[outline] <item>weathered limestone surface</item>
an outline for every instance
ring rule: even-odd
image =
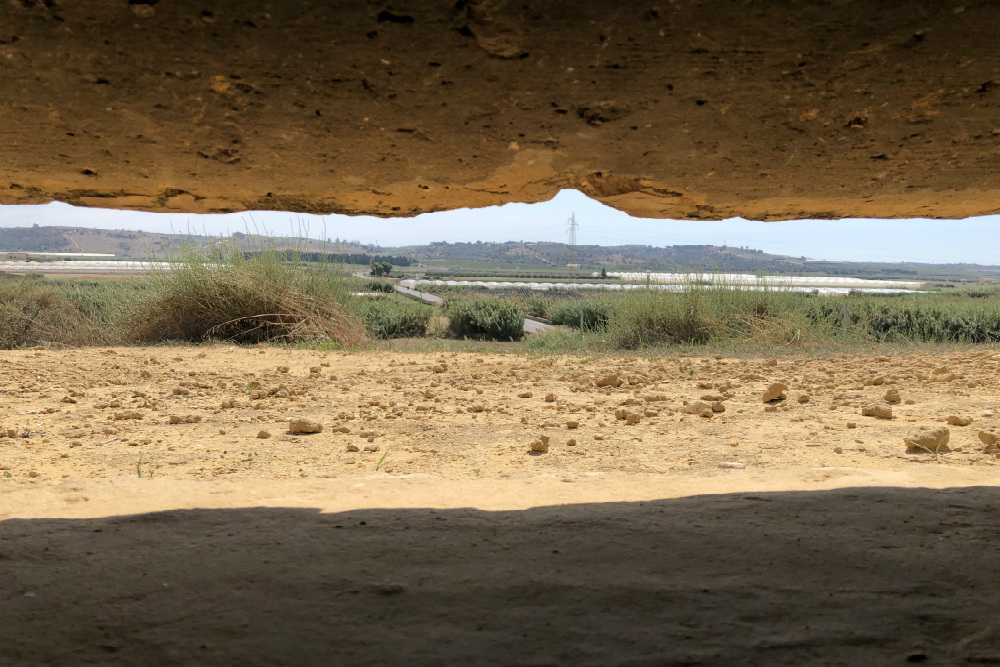
[[[92,206],[198,212],[262,209],[404,215],[449,208],[547,199],[563,188],[575,188],[632,214],[689,219],[878,216],[956,217],[1000,212],[1000,5],[990,0],[873,2],[869,0],[665,0],[635,4],[618,0],[325,2],[245,0],[0,0],[0,204],[58,201]]]

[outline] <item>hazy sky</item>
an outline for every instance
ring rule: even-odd
[[[218,215],[151,213],[75,207],[60,203],[37,206],[0,206],[0,227],[57,225],[167,232],[173,231],[215,235],[255,228],[252,223],[274,235],[284,235],[338,238],[388,246],[422,244],[434,241],[464,242],[485,241],[567,241],[567,219],[574,212],[579,226],[577,244],[665,246],[683,244],[747,246],[777,254],[832,260],[1000,264],[1000,215],[958,220],[879,220],[853,219],[830,221],[755,222],[737,218],[719,222],[637,219],[590,199],[576,190],[564,190],[548,202],[449,211],[389,220],[365,216],[353,217],[340,215],[316,216],[277,212],[260,212]]]

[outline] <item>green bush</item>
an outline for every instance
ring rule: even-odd
[[[511,341],[520,340],[524,334],[523,327],[525,315],[524,310],[518,305],[508,300],[493,298],[469,298],[465,299],[448,299],[444,305],[444,311],[449,319],[448,332],[457,337],[481,336],[492,340]]]
[[[357,310],[367,330],[372,337],[379,339],[384,339],[421,336],[425,335],[432,310],[430,307],[417,304],[406,304],[391,300],[372,300],[357,306]]]
[[[0,349],[10,349],[46,343],[78,345],[94,344],[98,334],[65,297],[51,285],[38,284],[23,278],[0,280]]]
[[[584,300],[582,305],[583,311],[583,325],[585,331],[603,331],[607,329],[610,311],[612,307],[612,300],[607,297],[598,297]],[[549,311],[549,318],[554,324],[579,328],[581,306],[580,301],[571,300],[561,302],[551,307]]]

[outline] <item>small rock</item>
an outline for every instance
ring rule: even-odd
[[[711,405],[712,411],[716,413],[720,413],[725,412],[726,409],[724,404],[719,401],[714,401]]]
[[[850,429],[855,429],[857,426],[856,422],[847,422],[847,428]]]
[[[950,438],[950,430],[942,426],[926,426],[917,430],[904,439],[908,452],[926,453],[927,449],[933,452],[937,451],[941,453],[951,451],[947,446]]]
[[[171,415],[169,418],[169,424],[179,424],[198,423],[203,419],[200,415]]]
[[[544,400],[547,402],[553,402],[557,399],[553,393],[549,393],[545,396]]]
[[[579,422],[577,421],[567,421],[566,425],[568,429],[577,429],[579,426]]]
[[[764,362],[764,366],[767,367],[775,367],[779,364],[778,363],[777,359],[769,359]]]
[[[351,443],[350,443],[346,445],[346,451],[349,452],[359,452],[360,450],[359,446],[355,444]]]
[[[618,388],[622,384],[622,380],[618,376],[614,374],[610,374],[598,379],[595,383],[597,387],[604,387],[609,386]]]
[[[884,400],[889,403],[896,403],[900,402],[901,398],[899,392],[895,389],[890,389],[886,391],[884,396]]]
[[[842,447],[838,446],[837,446],[833,448],[833,451],[838,454],[842,454],[844,452],[843,451]]]
[[[780,400],[784,400],[786,397],[787,385],[777,382],[771,384],[764,392],[761,400],[765,403]]]
[[[745,469],[746,465],[741,462],[721,462],[718,464],[718,468],[731,469]]]
[[[528,398],[532,398],[532,392],[528,391],[530,392],[522,392],[518,394],[518,398],[526,399]]]
[[[871,405],[862,409],[861,416],[868,416],[885,419],[892,419],[892,411],[891,407],[887,407],[875,405]]]
[[[262,431],[259,431],[256,437],[260,439],[267,439],[271,437],[271,435],[268,431],[264,430],[260,430]]]
[[[811,396],[808,394],[802,394],[798,396],[797,401],[800,403],[807,403],[811,400]]]
[[[537,440],[530,445],[530,450],[534,452],[543,453],[548,452],[549,448],[548,442],[541,440]]]
[[[711,417],[714,413],[712,406],[706,403],[699,401],[686,403],[684,407],[684,411],[689,414],[698,415],[704,417]]]
[[[951,425],[962,426],[966,426],[972,423],[973,420],[971,418],[963,417],[955,415],[952,415],[947,418],[947,423]]]
[[[577,443],[576,439],[570,438],[572,439],[568,439],[566,444],[569,446],[575,446]]]
[[[993,432],[986,430],[981,430],[978,435],[979,439],[988,447],[995,447],[1000,440],[1000,438]]]
[[[375,452],[379,451],[379,445],[376,443],[370,443],[365,445],[364,451],[369,452]]]
[[[289,421],[289,432],[295,434],[303,434],[320,433],[323,429],[322,423],[304,418],[296,418]]]
[[[616,419],[624,421],[629,425],[639,423],[641,420],[641,415],[621,408],[616,410],[615,413]]]

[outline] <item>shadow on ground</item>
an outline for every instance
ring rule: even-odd
[[[864,488],[831,491],[701,496],[644,503],[585,504],[503,512],[468,510],[365,510],[334,514],[277,508],[177,511],[87,520],[10,520],[0,523],[0,663],[7,665],[72,664],[351,665],[614,665],[947,664],[1000,662],[1000,488],[918,489]]]

